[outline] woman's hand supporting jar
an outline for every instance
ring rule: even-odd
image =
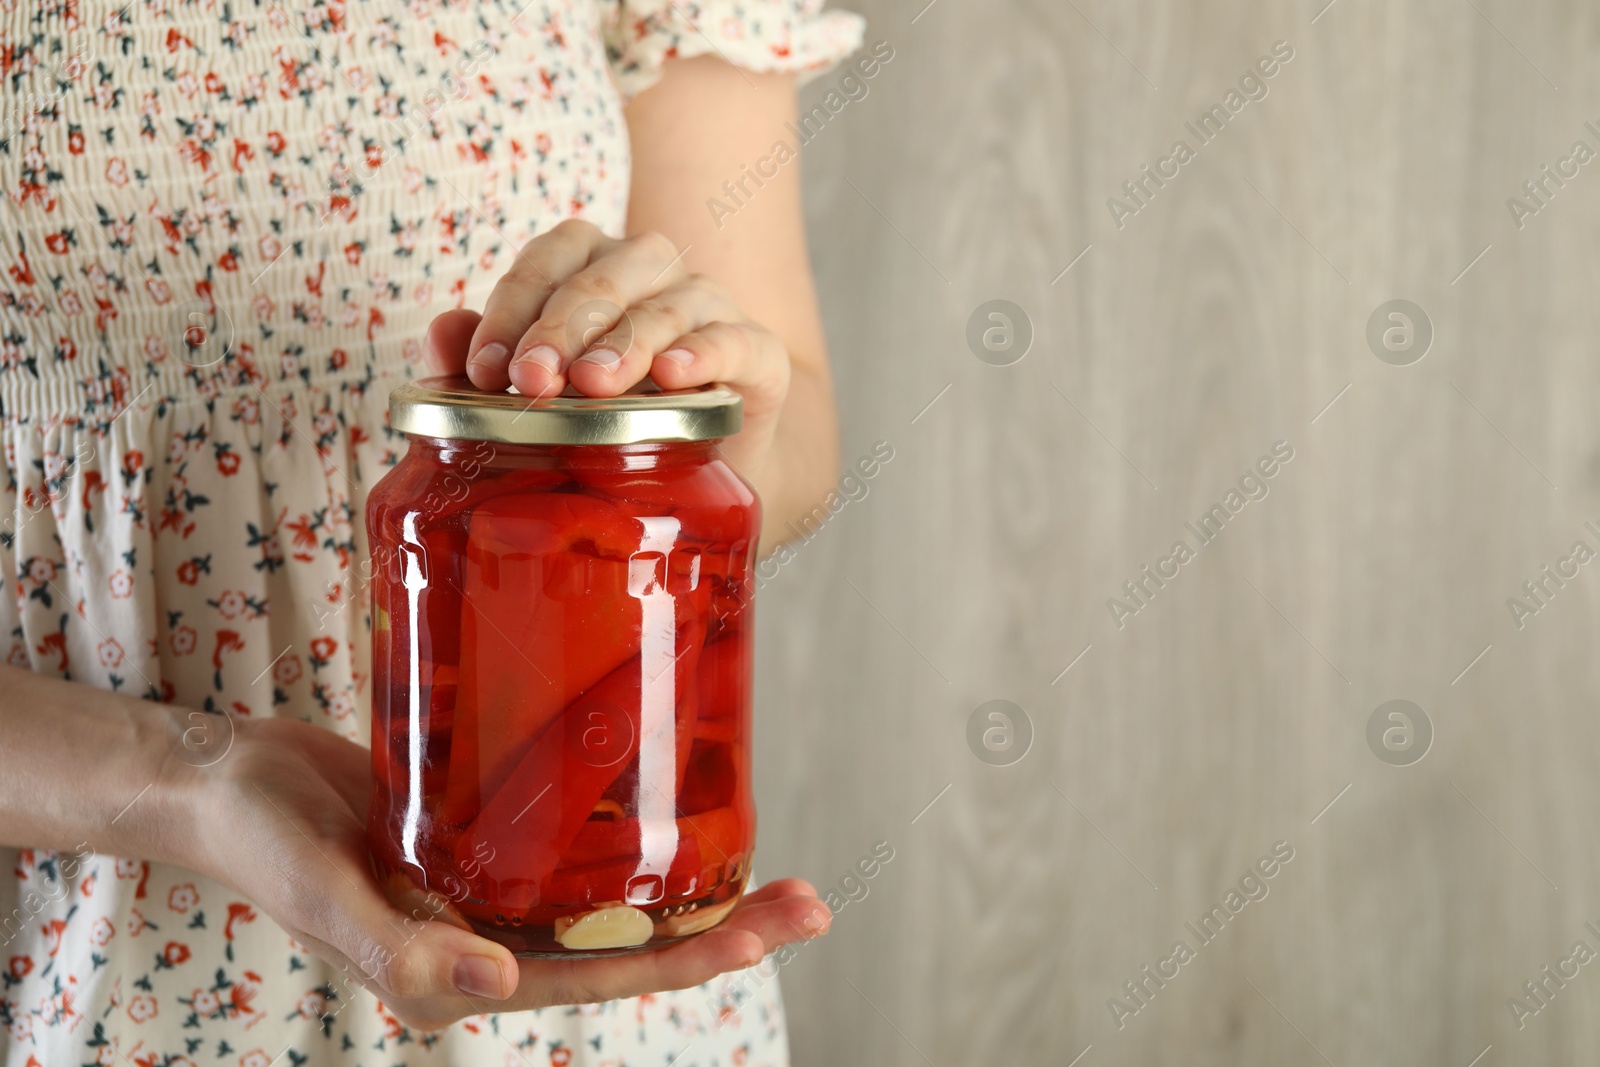
[[[9,699],[0,702],[2,840],[72,855],[84,851],[174,863],[236,888],[309,950],[341,968],[349,980],[370,989],[404,1025],[431,1030],[472,1015],[606,1000],[693,986],[757,961],[783,944],[825,932],[830,917],[808,884],[797,880],[774,881],[745,896],[728,919],[714,930],[656,952],[597,960],[517,959],[504,947],[444,921],[420,898],[409,914],[391,904],[373,878],[367,855],[366,816],[371,790],[371,753],[327,730],[294,720],[229,720],[1,667]],[[51,787],[53,781],[72,781],[71,791]]]

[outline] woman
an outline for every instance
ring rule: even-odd
[[[364,497],[405,444],[385,424],[386,394],[415,370],[467,372],[481,388],[617,394],[649,373],[668,388],[722,379],[746,396],[746,427],[724,451],[764,496],[768,537],[826,489],[833,467],[832,407],[792,165],[779,168],[728,217],[705,204],[783,134],[798,77],[836,61],[859,43],[860,20],[794,0],[694,5],[666,0],[415,0],[411,3],[50,0],[5,12],[4,172],[13,224],[4,230],[0,407],[12,509],[0,526],[0,559],[17,583],[1,610],[10,639],[0,706],[0,839],[12,872],[0,882],[0,1014],[7,1065],[406,1064],[784,1063],[788,1057],[775,985],[762,974],[713,979],[827,927],[827,909],[796,879],[761,886],[721,928],[663,952],[601,962],[524,961],[450,924],[411,922],[380,895],[365,864],[361,827],[368,789]]]

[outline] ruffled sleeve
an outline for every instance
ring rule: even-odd
[[[821,11],[823,0],[603,0],[602,30],[610,63],[624,98],[631,98],[659,80],[665,60],[707,54],[720,55],[734,65],[753,72],[798,72],[800,84],[822,73],[861,46],[865,25],[863,17],[845,11]]]

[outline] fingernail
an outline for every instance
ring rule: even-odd
[[[491,342],[478,350],[469,361],[469,365],[498,366],[504,366],[508,353],[507,346],[499,342]]]
[[[452,969],[452,984],[463,993],[497,1000],[505,999],[503,970],[498,960],[484,956],[468,955],[458,958]]]
[[[560,354],[552,347],[541,343],[525,351],[516,358],[515,364],[532,363],[544,369],[553,376],[560,371]]]
[[[692,351],[680,348],[674,348],[661,353],[661,357],[672,361],[682,367],[688,367],[693,361],[695,357]]]
[[[607,372],[612,372],[619,366],[621,359],[619,354],[611,350],[603,348],[592,349],[581,356],[579,361],[594,365]]]
[[[809,937],[816,937],[826,933],[828,928],[831,924],[831,912],[822,907],[815,907],[808,915],[802,924],[809,932]]]

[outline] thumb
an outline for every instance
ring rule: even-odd
[[[394,876],[394,902],[384,893],[364,863],[334,861],[343,876],[329,880],[330,894],[320,922],[313,923],[313,932],[352,962],[364,977],[395,999],[417,1000],[463,993],[473,997],[504,1001],[515,991],[520,971],[509,949],[473,933],[444,895],[423,893],[402,876]]]

